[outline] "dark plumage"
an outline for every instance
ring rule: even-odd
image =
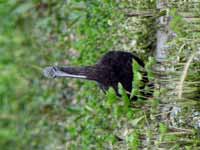
[[[134,54],[128,52],[118,51],[111,51],[107,53],[95,64],[95,65],[83,67],[62,67],[58,66],[48,67],[44,69],[44,74],[45,76],[54,78],[59,77],[64,77],[81,78],[96,81],[104,92],[108,90],[109,87],[113,87],[117,94],[119,95],[118,92],[118,83],[121,83],[125,90],[129,93],[131,92],[132,88],[133,73],[132,66],[132,59],[136,60],[138,64],[144,67],[144,64],[142,60]],[[144,73],[143,81],[148,83],[148,80],[146,76],[146,73]]]

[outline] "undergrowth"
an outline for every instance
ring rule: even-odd
[[[155,60],[151,57],[147,58],[152,52],[155,47],[154,43],[155,37],[156,27],[154,27],[156,18],[134,17],[130,18],[126,16],[126,12],[132,9],[142,11],[155,9],[155,5],[156,1],[152,0],[144,1],[130,1],[98,0],[94,1],[84,0],[57,1],[55,0],[13,1],[0,0],[0,18],[1,22],[0,35],[0,66],[1,70],[0,83],[0,147],[4,150],[23,149],[46,150],[65,149],[73,150],[82,149],[132,149],[137,150],[145,148],[152,149],[162,147],[174,149],[179,149],[183,147],[187,149],[192,149],[199,148],[199,134],[196,129],[184,130],[184,126],[175,133],[167,124],[160,122],[159,101],[159,91],[154,91],[154,97],[146,101],[143,98],[140,90],[142,75],[136,62],[133,64],[134,76],[132,96],[137,95],[141,98],[136,102],[131,102],[122,86],[119,83],[119,92],[123,97],[117,97],[113,89],[109,89],[105,96],[95,83],[79,80],[56,79],[51,81],[43,77],[42,72],[43,67],[54,64],[71,65],[76,65],[80,66],[93,64],[106,52],[113,49],[118,50],[124,50],[137,53],[145,62],[149,80],[154,80],[152,68]],[[192,66],[196,70],[195,75],[189,74],[187,80],[194,80],[198,82],[198,65],[194,64]],[[175,44],[181,45],[182,39],[176,38]],[[181,29],[177,26],[175,30],[182,35]],[[188,51],[180,51],[185,54],[186,56]],[[145,87],[146,91],[151,90]],[[176,26],[176,22],[171,26]]]

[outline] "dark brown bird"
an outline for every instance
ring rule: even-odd
[[[132,64],[133,58],[140,66],[144,67],[144,63],[136,54],[128,53],[130,52],[116,51],[111,51],[107,53],[106,53],[95,65],[82,67],[70,67],[66,66],[64,67],[56,66],[48,67],[44,69],[44,74],[46,77],[55,78],[59,77],[80,78],[95,81],[99,84],[100,88],[105,92],[110,88],[108,87],[113,87],[117,94],[118,95],[119,95],[118,90],[118,83],[121,83],[124,89],[129,93],[131,92],[132,88],[133,75]],[[148,82],[148,80],[145,73],[143,78],[144,82]]]

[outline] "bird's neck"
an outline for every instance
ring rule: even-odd
[[[93,80],[97,81],[98,79],[98,74],[100,73],[99,69],[95,66],[91,66],[79,67],[70,67],[66,66],[68,67],[59,67],[59,70],[62,72],[64,76],[63,77],[79,78],[91,80]]]

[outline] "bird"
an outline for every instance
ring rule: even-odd
[[[133,77],[134,77],[133,73],[133,68],[132,64],[134,59],[143,69],[145,66],[143,60],[138,57],[137,54],[132,53],[124,51],[109,51],[95,64],[94,65],[77,67],[71,66],[51,66],[44,68],[43,73],[45,77],[52,78],[77,78],[89,80],[97,82],[105,94],[111,86],[115,91],[117,96],[121,96],[120,95],[118,91],[118,84],[120,83],[125,90],[127,91],[127,94],[130,98],[130,94],[132,90]],[[145,83],[149,82],[146,71],[142,73],[144,75],[142,79],[144,83]],[[133,98],[135,101],[137,98],[135,95]],[[140,88],[144,88],[144,86]]]

